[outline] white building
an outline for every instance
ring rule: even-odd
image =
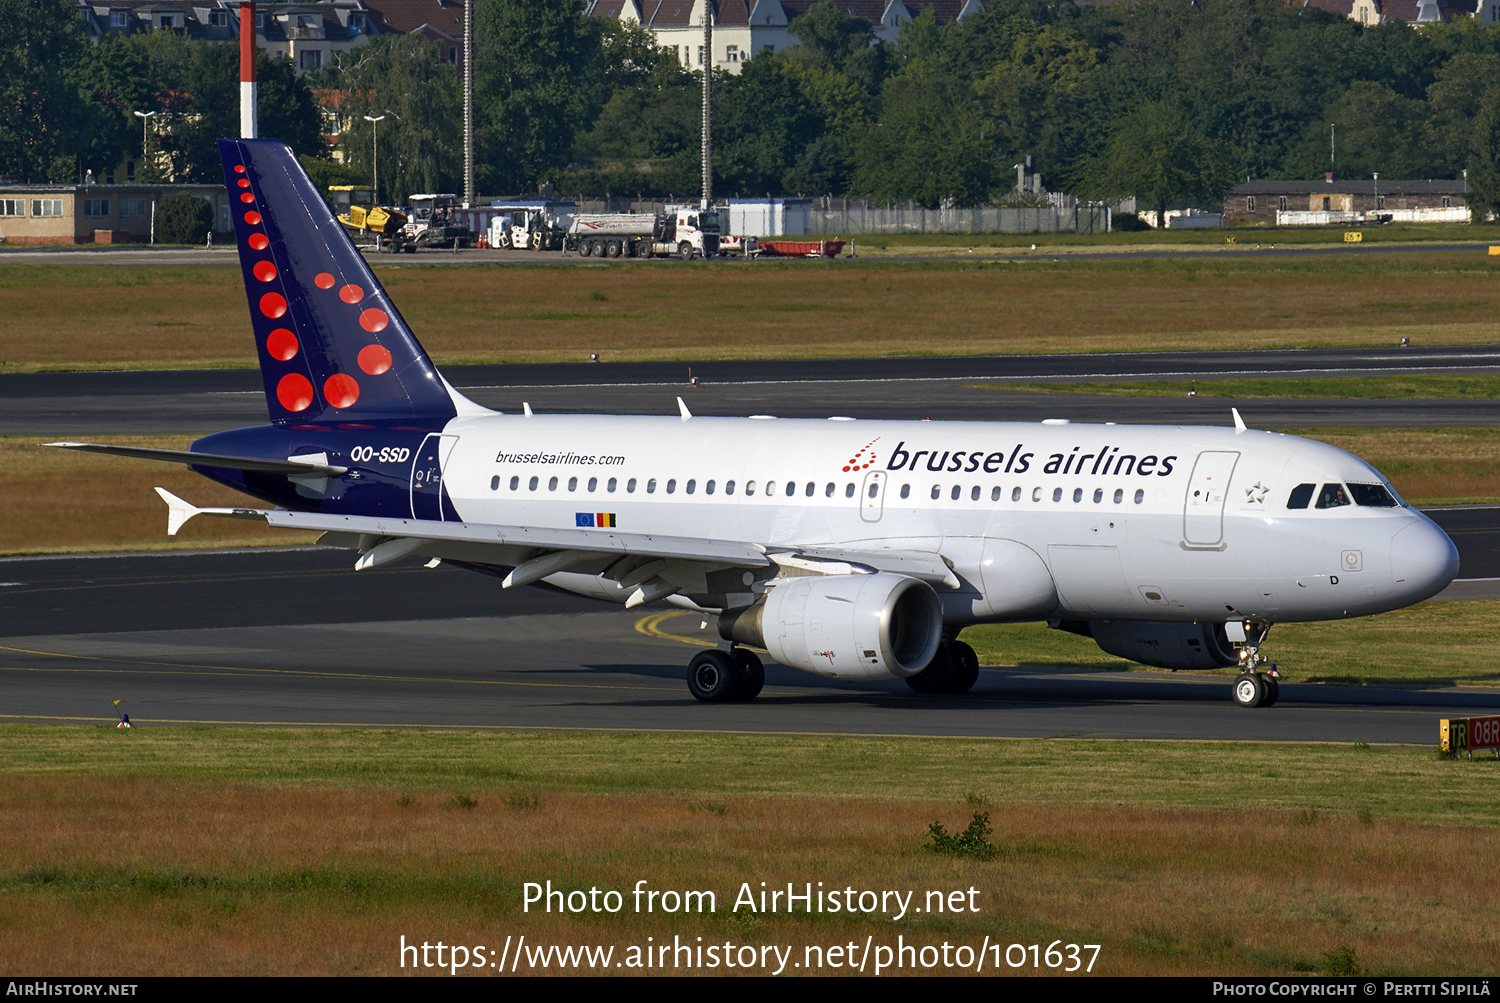
[[[788,29],[789,21],[806,12],[814,0],[589,0],[588,12],[591,16],[637,22],[654,34],[659,44],[676,53],[680,62],[690,70],[703,67],[703,23],[705,4],[713,2],[713,67],[738,74],[743,63],[761,54],[780,51],[798,43]],[[871,22],[877,40],[894,41],[902,23],[910,21],[927,8],[932,8],[939,24],[961,19],[983,8],[982,0],[837,0],[838,11],[863,17]]]

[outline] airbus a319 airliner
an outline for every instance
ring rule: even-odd
[[[1381,474],[1357,457],[1320,442],[1247,429],[1235,412],[1233,427],[821,420],[694,417],[684,405],[667,417],[503,414],[471,403],[443,379],[286,145],[270,140],[219,141],[271,423],[209,435],[182,452],[66,442],[54,445],[178,462],[275,507],[200,509],[158,488],[169,505],[169,534],[198,513],[261,520],[275,527],[323,531],[320,543],[356,551],[355,569],[422,557],[499,577],[503,587],[542,583],[628,607],[666,603],[717,615],[722,644],[694,656],[686,672],[689,689],[700,701],[747,700],[759,694],[765,674],[753,647],[798,670],[847,681],[903,679],[918,692],[959,692],[976,682],[977,658],[956,636],[967,624],[1045,620],[1126,659],[1176,670],[1239,666],[1231,694],[1246,708],[1273,704],[1280,688],[1259,650],[1272,624],[1363,616],[1408,606],[1443,590],[1458,570],[1457,549],[1432,521],[1406,504]]]

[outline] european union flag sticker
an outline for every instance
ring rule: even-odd
[[[594,513],[576,513],[576,526],[581,528],[583,527],[592,528],[595,524]]]

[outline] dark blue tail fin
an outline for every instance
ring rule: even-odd
[[[219,145],[226,184],[231,194],[236,236],[271,420],[277,424],[339,422],[418,418],[446,420],[458,411],[444,381],[287,145],[275,140],[221,139]]]

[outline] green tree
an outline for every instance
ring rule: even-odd
[[[1467,171],[1468,201],[1474,222],[1484,222],[1488,214],[1495,214],[1496,221],[1500,221],[1500,87],[1492,87],[1484,95],[1473,121],[1471,133],[1471,145]]]
[[[34,181],[74,181],[81,173],[80,155],[87,150],[87,137],[94,112],[79,82],[77,70],[84,59],[86,43],[80,25],[77,6],[67,0],[0,0],[0,23],[5,26],[0,35],[0,170]]]
[[[598,86],[603,27],[596,19],[587,17],[577,0],[488,0],[476,9],[476,101],[485,188],[511,192],[532,190],[544,172],[565,166],[576,135],[588,125],[605,97]]]
[[[323,78],[341,119],[340,136],[346,163],[366,174],[379,176],[381,201],[401,202],[412,193],[458,191],[462,184],[461,100],[457,76],[437,45],[419,34],[377,36],[370,44],[347,54]],[[379,168],[377,172],[374,161],[378,129]],[[376,125],[364,117],[385,118]]]
[[[821,0],[808,8],[805,13],[793,18],[788,25],[788,32],[799,41],[792,54],[810,64],[842,72],[847,62],[858,53],[869,48],[875,37],[870,20],[856,15],[843,13],[829,0]]]
[[[1218,201],[1232,182],[1223,149],[1202,135],[1186,127],[1179,116],[1160,103],[1151,103],[1121,120],[1103,154],[1086,161],[1075,177],[1075,192],[1083,197],[1112,201],[1133,195],[1158,212],[1158,224],[1164,226],[1167,206],[1179,200],[1195,198]]]
[[[202,196],[183,192],[163,199],[156,205],[154,224],[155,241],[159,244],[194,244],[203,242],[208,232],[214,228],[214,215],[212,203]]]
[[[1454,58],[1438,73],[1436,80],[1428,90],[1426,133],[1423,148],[1429,152],[1435,165],[1431,176],[1457,177],[1460,171],[1468,165],[1476,119],[1488,96],[1500,86],[1500,54],[1461,53]]]
[[[876,201],[914,201],[930,207],[947,202],[964,206],[984,204],[1003,184],[992,136],[986,138],[986,122],[968,82],[958,77],[917,72],[903,72],[885,82],[878,121],[863,131],[857,143],[851,193]]]

